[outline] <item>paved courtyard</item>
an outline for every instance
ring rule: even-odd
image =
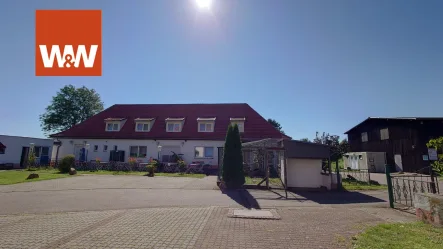
[[[228,208],[220,207],[203,207],[199,208],[154,208],[81,212],[4,216],[0,216],[0,248],[155,248],[287,248],[344,248],[349,238],[368,225],[389,221],[407,221],[411,218],[397,211],[380,208],[336,208],[330,207],[290,208],[276,209],[282,220],[266,220],[231,218],[227,216]]]
[[[415,219],[411,215],[386,208],[386,193],[382,191],[343,193],[288,193],[288,199],[282,197],[286,194],[283,190],[270,191],[254,190],[232,191],[223,193],[219,190],[215,190],[215,177],[206,177],[201,179],[189,178],[126,176],[80,176],[69,178],[4,186],[0,186],[0,248],[254,248],[344,248],[349,245],[350,237],[362,230],[365,226],[381,222],[408,221]],[[238,209],[249,208],[274,209],[282,219],[269,220],[230,218],[227,213],[233,208]]]

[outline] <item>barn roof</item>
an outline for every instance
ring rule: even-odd
[[[368,118],[364,120],[344,133],[345,134],[347,134],[353,130],[357,128],[363,124],[372,120],[388,120],[407,121],[443,121],[443,117],[368,117]]]

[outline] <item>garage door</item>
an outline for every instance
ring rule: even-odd
[[[318,160],[312,159],[288,159],[287,169],[287,183],[288,187],[309,188],[319,188],[322,184],[322,180],[321,169],[322,161],[317,159]]]

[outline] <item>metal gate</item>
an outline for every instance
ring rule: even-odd
[[[242,147],[243,159],[243,164],[245,176],[249,178],[249,184],[248,181],[244,185],[254,185],[261,186],[261,184],[266,183],[266,187],[282,189],[286,189],[286,185],[284,176],[285,162],[285,152],[283,149],[277,148],[270,149],[253,147]],[[222,175],[224,151],[224,147],[218,147],[218,180],[222,180]]]
[[[414,193],[427,193],[440,194],[438,180],[433,171],[431,167],[427,167],[420,170],[415,173],[390,173],[389,168],[390,167],[386,167],[387,180],[390,206],[394,209],[394,203],[410,207],[414,207]],[[428,174],[425,174],[426,170]]]
[[[224,147],[218,147],[218,169],[217,173],[218,181],[220,181],[221,180],[222,172],[223,159],[224,153]]]

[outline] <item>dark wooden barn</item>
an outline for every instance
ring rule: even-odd
[[[346,132],[349,142],[351,152],[385,152],[388,165],[395,166],[397,163],[397,168],[402,168],[404,172],[415,172],[430,165],[430,162],[426,160],[427,150],[426,144],[430,139],[443,136],[443,117],[419,117],[397,118],[390,118],[370,117],[365,120]]]

